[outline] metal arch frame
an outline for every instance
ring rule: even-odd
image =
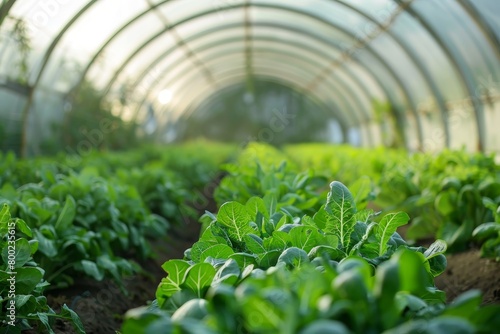
[[[274,60],[272,60],[265,64],[255,64],[254,68],[263,69],[267,71],[271,74],[270,76],[286,74],[290,78],[294,77],[295,79],[286,80],[289,83],[293,83],[293,86],[296,90],[303,91],[305,88],[300,86],[300,83],[303,78],[300,73],[294,72],[289,71],[294,67],[291,65],[281,63]],[[170,104],[165,108],[170,108],[174,110],[183,100],[184,95],[189,94],[189,92],[186,88],[186,86],[189,86],[191,81],[187,78],[186,82],[182,86],[182,94],[177,95],[179,103],[175,104]],[[228,72],[233,72],[237,70],[241,70],[245,66],[240,66],[238,67],[233,67],[225,71],[220,72],[219,75],[224,76]],[[355,124],[359,124],[359,120],[357,119],[357,115],[354,114],[353,117],[347,117],[349,125]],[[348,107],[343,99],[344,109]],[[319,98],[320,98],[320,95],[314,94]],[[281,67],[277,67],[278,64],[282,65]]]
[[[330,41],[313,34],[309,32],[296,27],[269,23],[264,24],[261,22],[258,26],[265,27],[272,27],[295,32],[316,39],[337,52],[341,48]],[[389,90],[385,86],[380,78],[366,65],[362,61],[354,59],[355,62],[365,71],[371,76],[378,85],[392,105],[396,105],[395,101]],[[202,34],[192,35],[188,40],[195,39],[195,38],[203,37],[210,32],[216,32],[231,28],[240,25],[236,24],[231,24],[224,26],[201,33]],[[146,68],[139,77],[143,77],[154,67],[161,57],[169,53],[172,50],[167,50]],[[382,61],[382,62],[379,61],[380,65],[385,69],[387,69],[388,65]],[[218,41],[210,43],[214,45],[220,45],[221,41]],[[351,75],[356,81],[360,82],[356,75]],[[140,108],[147,98],[147,95],[141,102]],[[168,70],[162,72],[160,76],[167,72]],[[139,80],[136,80],[136,84],[138,85]],[[349,71],[347,65],[345,68]],[[146,90],[151,92],[151,89]],[[151,87],[155,84],[151,84]],[[359,86],[363,88],[363,85]]]
[[[10,11],[16,0],[7,0],[4,4],[0,6],[0,28],[2,24]]]
[[[472,2],[468,0],[457,0],[457,1],[467,15],[471,17],[472,20],[477,26],[484,36],[486,42],[490,47],[499,62],[500,60],[500,38],[496,34],[488,21],[483,16]],[[487,99],[492,99],[488,94]],[[491,100],[488,101],[492,104]],[[475,40],[475,38],[472,39]]]
[[[414,65],[423,77],[430,91],[434,96],[440,110],[443,124],[443,129],[445,133],[445,143],[446,147],[450,147],[450,133],[448,121],[449,115],[445,100],[440,90],[436,81],[428,69],[424,64],[420,56],[415,52],[413,47],[403,38],[400,38],[397,34],[392,32],[390,28],[384,32],[395,41],[409,58],[410,58]],[[350,9],[376,25],[380,28],[382,28],[382,24],[372,17],[359,9],[345,2],[345,0],[333,0],[336,2]]]
[[[348,107],[352,105],[354,100],[354,104],[358,104],[358,106],[361,105],[360,102],[351,96],[350,100],[345,98],[341,93],[338,98],[341,100],[346,110],[349,109],[356,110]],[[353,112],[351,117],[348,118],[350,119],[349,123],[352,127],[353,124],[364,124],[364,122],[360,121],[358,117],[359,115],[354,112]],[[277,66],[273,68],[278,68],[278,64],[279,65],[284,65],[279,63],[279,60],[274,60],[274,58],[271,62],[269,59],[266,59],[269,64],[269,66],[273,66],[272,64],[276,63],[277,65]],[[373,138],[372,139],[371,133],[366,133],[366,138],[368,142],[371,142]],[[190,81],[191,76],[187,76],[185,77],[186,85],[190,85],[191,79]],[[264,66],[268,66],[268,64],[258,64],[254,63],[256,68],[258,68]],[[214,58],[214,61],[220,62],[222,57],[216,57],[218,58]],[[182,90],[178,90],[181,92],[181,91],[186,94],[187,92],[184,85]],[[226,56],[231,56],[235,54],[233,53],[227,53],[223,55]],[[175,109],[175,105],[170,105],[167,107],[174,109]],[[255,52],[262,52],[256,48],[255,48],[254,47]],[[179,99],[181,102],[183,99],[182,95]],[[348,89],[347,88],[341,85],[339,86],[342,88]],[[242,53],[242,51],[238,49],[238,52]],[[287,64],[287,67],[293,66]],[[353,93],[348,91],[348,95],[349,94]],[[196,75],[196,73],[192,73],[192,75]],[[234,68],[229,69],[234,71]],[[239,66],[238,68],[244,68],[240,66]],[[299,73],[298,76],[302,77]],[[174,82],[177,79],[173,79]],[[224,73],[226,72],[225,70]]]
[[[254,35],[253,39],[260,41],[267,41],[279,44],[284,44],[290,47],[308,51],[314,54],[327,62],[330,58],[321,48],[313,48],[315,52],[311,51],[311,47],[304,44],[298,41],[288,40],[284,40],[270,36],[261,36]],[[131,91],[135,90],[150,71],[166,56],[172,52],[172,47],[164,52],[146,67],[138,76],[130,87]],[[210,49],[221,45],[222,44],[228,44],[237,41],[241,41],[240,37],[230,37],[222,40],[218,40],[204,45],[196,49],[196,53],[204,52]],[[343,69],[348,72],[348,76],[356,83],[364,94],[368,97],[373,96],[368,91],[367,87],[364,84],[346,65]],[[160,72],[159,77],[163,77],[168,72],[170,67],[175,67],[183,63],[183,59],[177,59],[168,64],[168,68]],[[145,95],[136,109],[136,115],[139,111],[139,110],[147,99],[149,95]],[[361,65],[360,65],[367,73],[369,75],[374,76],[370,72]],[[227,25],[227,28],[231,28],[235,24]],[[154,84],[150,84],[150,88],[154,87]],[[261,23],[258,27],[264,27]],[[387,98],[392,101],[392,99],[386,95]],[[160,84],[160,80],[156,83]]]
[[[478,40],[471,29],[464,29],[464,34],[468,36],[471,40],[472,44],[475,48],[480,49],[480,44]],[[488,72],[492,72],[494,69],[493,70],[494,65],[492,65],[488,58],[484,57],[482,53],[479,54],[482,58],[482,62],[486,65],[486,70],[487,68]],[[457,6],[458,11],[462,10],[465,15],[470,17],[472,22],[475,22],[475,20],[466,9],[459,1],[455,1]],[[456,21],[460,21],[459,14],[455,15],[452,11],[451,15],[453,15],[453,16]],[[484,31],[479,27],[479,31],[484,35]],[[486,45],[490,41],[486,38],[485,39]]]
[[[348,138],[347,133],[349,128],[345,123],[344,115],[336,103],[332,100],[332,104],[336,107],[333,109],[329,108],[323,100],[319,99],[313,95],[306,95],[295,87],[290,88],[295,92],[304,95],[314,103],[320,107],[325,114],[333,114],[341,129],[342,138],[342,142],[347,143]],[[238,72],[223,79],[224,83],[218,93],[222,94],[225,91],[238,85],[243,85],[240,78],[244,78],[244,73]],[[256,75],[255,78],[262,81],[276,83],[283,86],[287,84],[279,78],[263,75]],[[192,109],[187,109],[187,112],[182,115],[190,118],[192,115]],[[211,100],[204,97],[196,99],[202,100],[201,104],[211,102]],[[204,93],[199,95],[206,95],[206,92],[202,92]],[[165,127],[166,123],[162,126]]]
[[[470,71],[452,43],[448,43],[442,35],[437,32],[427,20],[410,5],[407,7],[406,11],[417,19],[420,24],[424,27],[434,40],[445,53],[459,75],[466,91],[469,95],[474,111],[476,118],[476,126],[478,137],[478,150],[484,153],[485,147],[484,148],[485,142],[484,111],[474,95],[474,81]],[[404,0],[392,0],[399,4]]]
[[[34,93],[36,90],[43,74],[47,64],[52,54],[59,42],[62,38],[68,29],[92,6],[97,3],[97,0],[91,0],[79,10],[64,26],[59,32],[47,49],[44,54],[41,65],[35,77],[35,79],[28,94],[26,103],[22,113],[22,129],[23,127],[21,142],[21,146],[22,156],[26,156],[27,152],[27,133],[26,129],[27,125],[28,115],[34,100]]]
[[[346,83],[343,79],[339,78],[339,82],[335,81],[335,85],[331,82],[330,82],[332,89],[339,90],[338,85],[340,82],[340,87],[347,92],[347,93],[361,111],[364,109],[360,101],[356,99],[353,91]],[[261,47],[254,47],[253,50],[257,50],[259,52],[269,52],[280,56],[288,58],[299,55],[295,52],[280,52],[279,48]],[[219,62],[221,58],[232,56],[236,53],[243,53],[240,48],[234,48],[230,50],[219,51],[216,55],[212,54],[209,58],[210,62],[215,61]],[[168,86],[173,82],[177,82],[183,77],[188,78],[194,71],[182,71],[175,76],[171,78],[166,82],[158,82],[158,86]],[[296,61],[300,61],[304,66],[302,66],[306,71],[314,69],[314,60],[310,57],[301,56],[303,58],[292,58]],[[363,119],[358,123],[370,122],[370,118],[368,113],[364,112],[360,115]],[[355,109],[352,114],[358,115],[357,109]],[[370,96],[368,95],[364,97],[370,100]],[[230,44],[229,42],[224,45]],[[342,94],[340,96],[342,99]]]
[[[155,34],[140,46],[120,65],[104,90],[105,94],[107,94],[119,75],[127,65],[143,48],[167,31],[172,28],[200,17],[216,13],[216,10],[206,10],[208,11],[201,12],[179,21]],[[417,136],[419,140],[419,144],[422,145],[422,129],[419,116],[416,110],[416,104],[407,88],[391,66],[389,66],[381,56],[368,45],[364,48],[372,55],[385,65],[385,66],[391,75],[396,81],[402,91],[407,103],[409,103],[410,110],[414,115],[417,121]],[[285,6],[265,3],[252,3],[252,7],[270,8],[285,11],[296,13],[300,15],[309,17],[325,24],[341,32],[350,37],[354,37],[353,33],[333,23],[315,15]],[[242,8],[245,4],[237,4],[226,7],[226,9]],[[400,110],[400,117],[407,119],[404,110]]]
[[[477,9],[473,2],[469,0],[457,0],[458,2],[475,22],[482,31],[490,45],[493,51],[496,55],[498,60],[500,60],[500,39],[494,31],[490,24]]]
[[[155,10],[159,7],[174,0],[163,0],[151,6],[128,21],[119,28],[105,41],[94,55],[87,64],[81,74],[77,82],[72,90],[68,94],[77,95],[79,91],[84,80],[92,66],[98,59],[99,57],[104,51],[115,39],[119,35],[134,23],[140,19],[144,16]]]
[[[344,113],[341,112],[340,109],[334,100],[328,101],[336,108],[329,108],[326,106],[326,102],[319,98],[314,94],[308,95],[308,99],[309,98],[322,107],[323,110],[328,113],[332,113],[339,124],[341,128],[343,141],[345,144],[348,140],[347,131],[352,127],[347,125]],[[291,84],[293,88],[292,89],[299,93],[304,94],[300,89],[294,82],[288,82],[291,80],[284,79],[281,77],[275,76],[271,76],[267,74],[254,74],[254,77],[258,79],[263,80],[274,82],[286,86]],[[225,85],[229,87],[237,84],[241,84],[241,79],[239,78],[244,78],[244,73],[239,71],[230,74],[226,77],[219,80],[219,85],[222,82],[235,80]],[[210,89],[206,89],[196,97],[196,100],[202,100],[202,102],[206,100],[205,95],[210,93]],[[166,125],[166,123],[162,124],[163,129]],[[190,114],[187,115],[190,117]]]
[[[384,92],[389,101],[390,101],[394,104],[392,96],[382,83],[378,77],[368,68],[362,63],[360,61],[358,64],[371,76],[378,85],[380,89]],[[156,64],[159,60],[160,56],[148,66],[146,68],[139,76],[134,85],[137,86],[140,80],[145,77],[145,73],[149,72]],[[349,77],[355,81],[360,82],[357,74],[353,74],[349,67],[345,66],[345,70],[350,73]],[[139,110],[146,100],[148,96],[146,95],[136,110],[136,115],[139,111]],[[221,44],[221,40],[209,43],[208,47],[209,46],[217,46]],[[367,92],[367,88],[363,84],[359,84],[361,89]],[[151,91],[155,84],[151,84],[147,90],[147,91]],[[160,77],[170,69],[166,69],[165,71],[160,72]],[[319,39],[322,43],[331,43],[326,41]],[[335,46],[330,44],[326,44],[330,47],[335,48]],[[233,40],[235,38],[229,38],[225,41]],[[205,49],[204,47],[200,47],[197,51],[198,53],[200,49]],[[228,28],[235,25],[227,25]],[[162,54],[163,55],[168,54],[168,51]],[[175,62],[172,63],[176,65],[179,61]],[[371,96],[372,94],[367,93],[367,96]],[[301,43],[297,43],[297,45],[302,45]],[[304,32],[297,31],[299,32],[304,34]],[[282,43],[284,41],[277,41]],[[168,65],[172,67],[172,64]],[[368,132],[371,129],[367,129]],[[283,28],[288,30],[288,28]],[[318,53],[321,54],[321,52]]]
[[[292,85],[293,89],[299,92],[303,92],[303,88],[299,84],[302,80],[301,76],[295,75],[290,75],[286,70],[280,69],[266,65],[260,65],[255,67],[260,71],[265,71],[265,73],[257,73],[256,76],[271,78],[275,81],[284,85]],[[352,125],[357,123],[350,119],[343,113],[336,115],[338,119],[343,119],[346,127],[352,126]],[[241,67],[237,69],[231,69],[220,74],[220,75],[225,76],[229,73],[233,76],[239,72],[242,76],[245,72],[241,72]],[[310,95],[321,100],[321,97],[317,93],[313,93]],[[287,73],[287,79],[284,79],[279,76]],[[173,105],[168,105],[164,108],[166,109],[170,108],[173,109]],[[209,88],[203,91],[210,92]],[[219,81],[223,81],[224,77],[219,80]]]
[[[333,109],[329,109],[326,105],[326,101],[315,94],[306,95],[321,105],[325,105],[325,110],[331,110],[330,112],[339,122],[345,133],[347,133],[347,129],[357,125],[357,123],[347,124],[349,123],[345,114],[339,110],[342,110],[335,99],[328,101],[336,107]],[[265,80],[275,82],[284,85],[292,85],[292,89],[302,94],[305,94],[304,90],[293,81],[289,84],[290,80],[284,80],[277,76],[271,75],[267,73],[258,73],[254,76],[261,79],[265,77]],[[187,111],[181,114],[190,117],[192,113],[199,103],[203,103],[208,95],[210,95],[211,91],[210,89],[205,89],[193,99],[185,109]],[[244,77],[243,73],[239,70],[235,71],[228,71],[227,76],[220,79],[221,83],[231,78]],[[165,122],[163,125],[166,126]],[[237,84],[238,82],[233,83]]]

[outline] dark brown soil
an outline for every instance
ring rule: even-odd
[[[68,289],[50,292],[48,296],[48,303],[58,312],[62,305],[66,304],[80,316],[87,334],[113,334],[120,329],[123,319],[123,315],[130,309],[146,305],[155,298],[156,289],[162,278],[166,275],[161,266],[167,259],[182,258],[185,250],[190,247],[198,237],[200,226],[196,221],[174,228],[181,231],[183,235],[190,236],[190,238],[171,237],[163,241],[157,241],[152,245],[154,252],[158,256],[153,260],[149,260],[141,264],[146,273],[123,279],[128,296],[124,294],[116,284],[110,280],[99,282],[88,279],[83,279]],[[75,333],[71,324],[59,320],[54,327],[57,334],[68,333]]]
[[[500,263],[493,260],[480,258],[480,250],[473,249],[466,252],[448,255],[447,256],[448,263],[446,271],[435,279],[436,286],[447,293],[447,299],[450,302],[463,292],[473,289],[480,289],[483,293],[483,304],[496,304],[500,303]]]

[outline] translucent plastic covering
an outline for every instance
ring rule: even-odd
[[[24,147],[36,154],[38,138],[49,134],[51,124],[63,118],[85,85],[90,85],[105,95],[115,115],[144,124],[154,115],[157,131],[161,131],[234,86],[244,83],[251,89],[253,80],[266,80],[281,84],[310,97],[331,114],[345,131],[344,141],[362,145],[388,144],[387,139],[400,133],[407,148],[414,150],[435,150],[464,147],[470,150],[500,151],[500,104],[500,2],[496,0],[223,0],[71,0],[3,0],[0,12],[0,114],[3,147]]]

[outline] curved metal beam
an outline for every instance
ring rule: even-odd
[[[462,58],[460,53],[451,42],[450,44],[447,39],[439,34],[435,28],[418,12],[414,10],[413,6],[409,6],[406,10],[419,21],[419,22],[428,32],[445,53],[457,71],[460,77],[465,89],[469,95],[476,117],[476,127],[479,140],[477,144],[477,148],[480,152],[485,150],[485,140],[484,111],[475,94],[475,82],[472,74],[466,63]],[[392,0],[398,3],[404,2],[402,0]]]
[[[273,53],[281,57],[290,58],[295,62],[299,61],[301,64],[300,68],[304,68],[307,74],[315,68],[314,66],[315,60],[310,57],[305,57],[294,52],[287,51],[286,53],[276,48],[271,48],[255,47],[254,45],[253,50],[257,52],[268,52]],[[347,85],[343,79],[337,78],[340,82],[340,86],[338,86],[336,81],[334,86],[330,81],[332,90],[338,90],[344,88],[346,89],[345,95],[346,93],[357,106],[353,111],[354,114],[358,114],[356,110],[363,110],[363,107],[358,99],[356,99],[356,93]],[[234,48],[230,50],[225,49],[221,52],[209,55],[210,62],[205,62],[208,64],[215,61],[219,62],[221,58],[232,57],[238,53],[242,53],[241,48]],[[163,85],[169,87],[169,83],[176,83],[185,80],[189,82],[193,79],[192,75],[193,71],[186,72],[182,71]],[[371,119],[365,111],[363,114],[364,118],[363,122],[367,122]],[[339,98],[343,98],[343,94],[341,94]],[[194,72],[195,76],[199,73]],[[369,95],[366,99],[370,100]],[[257,64],[257,61],[253,62]],[[353,103],[349,103],[350,106]],[[358,122],[362,124],[362,121]]]
[[[150,43],[167,31],[172,28],[200,17],[216,13],[217,11],[212,9],[191,16],[175,23],[157,33],[136,49],[119,67],[104,90],[105,94],[110,90],[112,85],[119,75],[132,59],[144,48]],[[353,39],[355,39],[354,34],[350,31],[323,18],[310,13],[306,13],[296,9],[293,9],[287,6],[267,3],[252,3],[252,6],[262,8],[268,8],[291,12],[314,19],[336,29]],[[402,80],[388,64],[386,63],[387,68],[396,81],[400,88],[402,90],[407,102],[409,102],[411,111],[414,115],[417,121],[417,135],[420,145],[422,144],[422,130],[419,117],[416,111],[416,104],[408,89]],[[381,62],[384,63],[384,59],[367,44],[366,50]],[[240,8],[246,4],[235,4],[227,7],[227,9]],[[406,116],[403,111],[400,116],[406,119]]]
[[[495,54],[496,58],[500,61],[500,38],[499,38],[490,24],[477,9],[475,5],[472,1],[468,0],[457,0],[464,10],[471,18],[476,24],[482,32],[486,40]]]
[[[22,129],[21,148],[22,156],[26,157],[27,153],[27,123],[29,111],[33,103],[34,95],[47,64],[52,54],[59,42],[70,27],[92,6],[98,1],[96,0],[90,0],[86,5],[81,8],[59,32],[45,52],[39,69],[37,73],[35,74],[35,78],[30,91],[27,97],[26,103],[22,113]]]
[[[281,39],[270,36],[264,36],[254,35],[253,40],[258,42],[262,41],[266,41],[278,44],[283,44],[287,46],[311,53],[320,58],[329,61],[330,55],[321,48],[315,48],[305,44],[297,40],[289,40],[285,41]],[[170,48],[164,52],[145,68],[134,81],[132,85],[129,87],[131,91],[135,91],[142,80],[146,77],[147,73],[150,73],[156,65],[174,50]],[[241,38],[237,36],[221,40],[213,41],[194,50],[198,54],[222,45],[225,45],[236,42],[241,42]],[[348,72],[348,76],[354,81],[364,95],[370,100],[371,95],[366,86],[348,67],[344,67],[345,71]],[[183,59],[178,59],[168,64],[168,68],[158,73],[158,77],[164,78],[170,68],[176,68],[185,63]],[[136,114],[146,100],[148,95],[145,95],[139,104],[136,110]],[[151,92],[155,84],[159,85],[162,81],[158,81],[147,88],[147,92]],[[187,73],[183,72],[179,75],[184,75]],[[302,55],[296,54],[298,56],[302,57]],[[315,63],[313,60],[311,64]]]
[[[118,36],[130,26],[144,16],[155,10],[159,7],[173,0],[163,0],[153,5],[150,5],[150,7],[137,15],[124,24],[111,35],[101,46],[98,50],[89,61],[83,70],[79,78],[74,87],[67,95],[77,95],[85,78],[93,64],[97,61],[100,56],[104,51],[114,40]]]
[[[446,147],[450,147],[450,134],[448,120],[449,116],[444,97],[440,90],[436,80],[435,80],[430,71],[421,58],[415,51],[415,46],[407,42],[405,38],[400,37],[397,33],[393,33],[390,29],[386,29],[386,34],[392,38],[401,48],[404,52],[411,60],[419,72],[420,72],[434,97],[440,110],[443,128],[445,135],[445,143]],[[383,29],[382,24],[372,16],[357,8],[345,2],[345,0],[333,0],[338,3],[362,16],[364,18],[379,27],[379,29]]]
[[[332,43],[332,41],[313,35],[309,32],[297,27],[271,23],[262,23],[262,22],[255,26],[269,27],[281,29],[294,32],[316,40],[329,47],[337,51],[341,49],[341,47]],[[393,106],[397,106],[391,94],[390,90],[386,88],[381,79],[373,72],[371,68],[359,60],[355,59],[353,60],[360,66],[375,80]],[[212,29],[192,36],[185,40],[189,41],[193,41],[210,33],[223,30],[224,29],[230,29],[234,27],[239,27],[239,24],[230,24],[225,26],[221,26],[216,29]],[[174,50],[170,49],[154,60],[140,75],[143,79],[148,71],[149,72],[154,67],[161,57]],[[205,47],[199,49],[209,48],[216,45],[220,45],[223,41],[215,41]],[[308,49],[310,46],[305,47],[304,45],[299,42],[294,42],[296,43],[286,41],[292,45],[297,45],[302,48]],[[139,105],[136,111],[136,115],[148,97],[146,95]],[[147,90],[149,92],[153,90],[152,87],[158,84],[153,82]],[[319,54],[325,53],[319,49],[313,50]],[[159,77],[165,75],[168,69],[161,72]],[[381,63],[382,67],[386,69],[388,65],[385,63]],[[360,82],[356,74],[351,77]],[[137,79],[135,85],[137,86],[139,82]],[[284,41],[278,41],[282,43]]]
[[[354,123],[362,125],[361,124],[369,123],[370,118],[362,120],[358,116],[357,109],[363,109],[363,106],[356,96],[355,92],[339,77],[340,84],[331,82],[331,93],[338,91],[342,91],[338,94],[338,98],[342,100],[347,109],[354,104],[354,108],[350,108],[352,113],[356,119]],[[314,60],[311,58],[295,58],[293,54],[288,53],[282,53],[279,49],[255,47],[252,49],[257,52],[268,52],[275,53],[281,57],[290,58],[296,62],[300,59],[302,65],[298,68],[302,68],[306,70],[301,77],[306,79],[306,75],[311,71],[307,70],[314,68]],[[183,89],[177,90],[177,94],[183,94],[181,93],[191,85],[198,73],[194,72],[188,72],[189,74],[182,72],[179,75],[169,80],[169,82],[176,83],[184,81],[187,83],[183,87]],[[235,53],[242,53],[241,49],[238,48],[231,50],[226,49],[216,55],[209,56],[210,62],[218,62],[227,57],[233,57]],[[371,129],[368,127],[363,127],[366,132],[365,136],[368,143],[373,143],[373,137]],[[259,61],[254,61],[254,64],[258,65]],[[178,100],[182,101],[184,99],[181,98]],[[349,96],[348,100],[345,96]],[[168,88],[168,83],[165,84]],[[281,65],[279,62],[277,66]]]
[[[278,69],[284,65],[278,61],[272,61],[269,65],[263,64],[254,63],[254,69],[258,70],[264,67],[268,72],[270,68],[271,69]],[[351,104],[341,93],[339,97],[339,101],[344,105],[344,110],[348,109]],[[366,134],[362,134],[362,139],[365,139],[367,143],[372,140],[370,132]],[[354,114],[354,119],[349,120],[349,124],[363,124],[363,122],[358,121]],[[287,73],[288,77],[290,77],[290,69],[285,69],[284,73]],[[190,79],[186,79],[186,86],[189,86]],[[297,78],[297,81],[303,78],[303,75],[299,75]],[[185,100],[182,95],[177,100],[181,101]],[[170,107],[174,110],[177,108],[173,105],[168,107]],[[191,94],[189,91],[185,90],[186,94]],[[288,66],[287,64],[287,68],[293,68],[293,66]],[[239,68],[242,70],[245,68],[241,67]],[[234,68],[230,69],[234,71]],[[348,114],[344,112],[344,114]],[[299,88],[302,89],[304,88]],[[193,100],[194,103],[194,99]]]
[[[9,0],[5,1],[2,1],[2,5],[0,7],[0,28],[4,20],[7,16],[9,12],[14,4],[16,0]]]
[[[341,128],[343,140],[345,143],[348,140],[347,131],[350,127],[346,123],[344,116],[340,109],[334,100],[328,102],[335,107],[333,108],[328,108],[327,103],[319,99],[317,101],[315,95],[310,95],[307,97],[311,98],[321,105],[324,106],[324,110],[333,114],[338,122]],[[227,76],[219,81],[219,85],[224,86],[224,85],[231,86],[242,83],[242,78],[244,78],[244,73],[238,71]],[[280,77],[272,77],[267,73],[265,74],[254,74],[256,78],[279,83],[279,84],[287,86],[291,84],[286,82],[289,81]],[[207,94],[211,94],[209,89],[206,89],[196,96],[196,100],[202,100]],[[161,129],[157,131],[162,131],[166,125],[164,122]],[[304,93],[299,90],[295,88],[293,89],[302,94]],[[222,82],[228,81],[230,82],[226,84]],[[190,114],[187,115],[190,117]]]
[[[302,87],[300,87],[300,83],[303,82],[303,78],[300,76],[291,75],[287,70],[283,70],[274,66],[268,66],[260,65],[255,67],[255,73],[256,77],[261,77],[265,76],[268,78],[272,78],[276,81],[280,82],[284,85],[291,85],[296,91],[300,92],[304,91]],[[238,73],[244,76],[244,71],[241,70],[245,67],[241,67],[237,69],[231,69],[219,74],[220,76],[219,81],[224,81],[226,77],[230,76],[234,77]],[[343,120],[343,124],[347,125],[353,123],[352,118],[350,121],[346,117],[345,113],[340,113],[336,115],[338,118]],[[168,109],[175,110],[175,105],[168,105],[163,109]],[[202,88],[201,92],[210,92],[210,89],[204,89]],[[313,93],[310,95],[320,99],[322,99],[318,97],[317,93]],[[285,74],[286,74],[286,78],[280,77]],[[192,100],[193,101],[197,100],[194,97]],[[200,96],[203,94],[197,94]],[[182,100],[182,97],[179,99]]]
[[[292,72],[297,69],[291,65],[277,61],[273,60],[268,60],[266,64],[258,64],[254,63],[253,67],[260,70],[263,69],[272,73],[277,72],[282,74],[286,74],[289,79],[289,83],[294,78],[293,82],[295,82],[294,87],[298,90],[303,90],[305,87],[301,87],[299,83],[304,81],[305,70],[303,73]],[[181,88],[176,95],[178,103],[176,104],[170,104],[169,107],[173,110],[177,110],[178,104],[186,100],[184,97],[185,94],[190,94],[187,88],[192,85],[192,77],[185,77],[185,83],[181,86]],[[228,72],[233,72],[236,70],[240,70],[244,69],[244,65],[239,67],[234,67],[220,73],[218,74],[221,76]],[[353,118],[350,118],[350,124],[357,124],[361,123],[358,118],[356,114],[352,114]],[[344,108],[349,108],[349,104],[344,97],[340,96],[340,100],[343,102]]]
[[[340,142],[346,143],[348,138],[347,133],[348,128],[343,119],[339,119],[337,115],[341,114],[340,110],[334,101],[331,102],[335,108],[329,108],[325,102],[316,98],[310,95],[306,97],[312,101],[315,104],[326,114],[333,114],[341,129],[342,141]],[[241,78],[243,77],[242,73],[238,73],[234,76],[230,76],[225,78],[221,88],[222,89],[218,90],[218,95],[222,94],[226,91],[238,85],[242,85]],[[263,81],[272,82],[283,85],[283,82],[273,77],[265,78],[265,76],[257,76],[256,78]],[[182,114],[188,119],[192,116],[193,108],[197,108],[197,106],[190,104],[189,108],[188,108],[186,113]],[[202,100],[199,106],[201,107],[204,103],[210,103],[212,99],[207,99],[203,97],[197,99]],[[303,95],[303,93],[298,90],[294,88],[290,88],[295,92]],[[227,83],[224,81],[229,81]]]
[[[389,101],[393,101],[391,94],[384,86],[378,77],[368,68],[366,68],[367,72],[372,76],[379,86],[386,95],[388,97]],[[196,52],[214,47],[227,42],[234,41],[234,38],[230,38],[226,40],[213,42],[196,50]],[[262,37],[254,37],[255,40],[269,40],[273,42],[285,43],[286,42],[274,39],[268,39],[271,37]],[[360,82],[357,76],[350,71],[348,67],[344,68],[351,74],[350,77],[356,81]],[[141,77],[145,77],[145,73],[155,66],[155,63],[149,65],[146,70],[142,72]],[[147,96],[145,96],[139,105],[136,111],[136,115],[138,114],[139,110],[146,100]],[[323,49],[318,48],[313,50],[314,53],[318,53],[320,55],[325,52]],[[299,42],[295,44],[301,49],[310,49],[301,43]],[[163,77],[168,70],[167,68],[166,70],[159,73],[158,77]],[[360,84],[360,88],[364,91],[367,91],[367,88],[362,84]],[[151,92],[155,83],[150,86],[146,91]],[[179,62],[175,62],[169,66],[177,66]],[[370,131],[372,130],[367,128],[366,131]],[[176,82],[176,79],[170,81]],[[138,83],[136,80],[135,87]],[[367,97],[371,95],[367,93]],[[158,58],[154,61],[157,62]],[[363,64],[358,64],[361,65],[363,68]],[[286,43],[290,43],[288,40]]]

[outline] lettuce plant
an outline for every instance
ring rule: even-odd
[[[61,311],[58,315],[47,304],[47,300],[43,293],[49,283],[44,280],[45,272],[33,259],[39,249],[40,242],[33,238],[33,231],[22,219],[12,219],[8,206],[5,203],[0,211],[0,249],[1,253],[0,266],[0,328],[6,333],[21,333],[22,330],[29,329],[35,324],[41,332],[54,333],[52,329],[55,319],[64,319],[70,321],[77,333],[85,333],[83,326],[77,314],[64,304]]]

